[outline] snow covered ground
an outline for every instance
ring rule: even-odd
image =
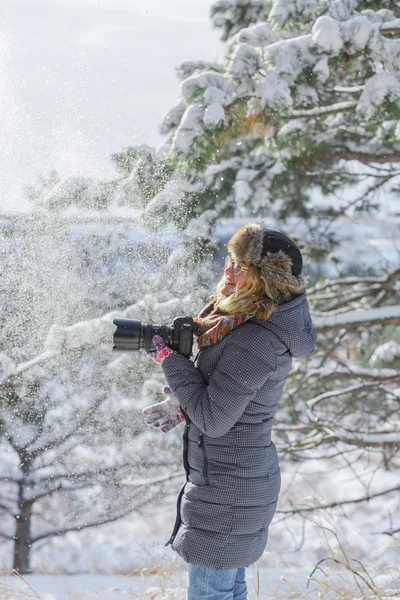
[[[87,574],[81,575],[54,575],[36,574],[27,576],[23,579],[9,576],[4,576],[0,582],[0,594],[8,587],[7,596],[0,596],[9,600],[19,600],[23,598],[40,598],[40,600],[103,599],[112,600],[123,598],[147,600],[186,600],[186,575],[185,571],[179,571],[167,581],[163,581],[164,574],[157,576],[145,573],[135,576],[120,576]],[[305,569],[292,570],[284,567],[276,569],[258,569],[251,567],[248,571],[248,587],[250,600],[272,598],[288,598],[292,591],[291,586],[295,586],[299,593],[305,590],[307,574]]]
[[[182,569],[170,574],[164,570],[156,574],[151,571],[144,571],[140,574],[123,576],[115,575],[89,574],[68,575],[58,574],[32,574],[22,578],[10,575],[0,575],[0,597],[4,600],[26,600],[30,599],[51,600],[118,600],[122,599],[137,600],[186,600],[186,586],[187,580],[186,571]],[[346,577],[337,576],[326,585],[318,582],[326,581],[321,572],[310,579],[311,569],[290,566],[279,560],[274,568],[252,566],[247,570],[248,600],[296,600],[301,598],[318,599],[336,598],[334,588],[344,592],[352,587]],[[386,583],[392,591],[397,589],[393,583],[393,577],[382,574],[377,583],[383,587]],[[351,594],[339,597],[354,600],[362,599]],[[320,597],[319,592],[326,588],[326,595]],[[329,567],[324,566],[325,572],[329,571]],[[383,600],[386,596],[378,596]],[[332,585],[332,592],[328,591]]]

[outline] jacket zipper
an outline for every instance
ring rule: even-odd
[[[189,467],[187,458],[188,446],[188,437],[190,422],[190,420],[186,413],[183,411],[185,417],[186,423],[185,429],[183,435],[183,463],[186,474],[186,480],[180,491],[178,495],[177,502],[177,512],[175,524],[170,538],[164,546],[167,546],[172,544],[176,536],[178,531],[181,524],[180,511],[181,502],[185,487],[189,477]]]
[[[205,485],[209,485],[208,472],[208,459],[205,446],[203,433],[199,433],[199,440],[198,445],[201,449],[203,454],[203,476],[205,484]]]

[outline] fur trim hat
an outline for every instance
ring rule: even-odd
[[[257,266],[260,270],[260,277],[264,281],[266,294],[277,303],[286,302],[298,295],[305,292],[306,286],[306,281],[302,274],[303,261],[301,251],[291,239],[279,231],[264,229],[258,224],[251,223],[243,226],[233,235],[227,245],[228,249],[236,260]]]

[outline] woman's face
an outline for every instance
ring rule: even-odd
[[[224,268],[224,284],[221,290],[221,294],[224,296],[228,296],[232,294],[237,290],[242,288],[246,285],[248,278],[248,271],[244,270],[241,270],[238,275],[235,275],[233,271],[233,265],[232,260],[230,265]],[[239,263],[244,266],[248,266],[244,263]]]

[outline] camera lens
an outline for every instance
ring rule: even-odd
[[[147,351],[155,351],[152,339],[154,335],[158,335],[162,337],[167,344],[174,349],[173,336],[173,328],[166,325],[162,325],[142,324],[141,321],[130,319],[121,319],[117,318],[112,321],[117,327],[113,337],[114,343],[113,349],[119,351],[134,351],[143,348]]]
[[[117,327],[113,337],[114,343],[114,350],[130,351],[139,350],[139,348],[143,347],[142,336],[142,326],[141,321],[129,319],[114,319],[113,322]]]

